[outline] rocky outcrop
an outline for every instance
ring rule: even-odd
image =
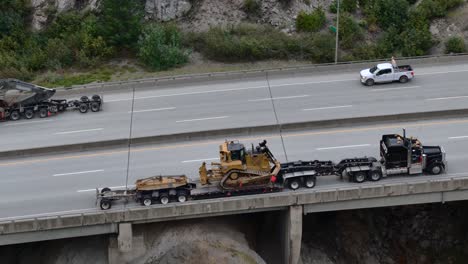
[[[64,12],[75,9],[81,10],[82,9],[88,9],[93,10],[97,8],[100,0],[31,0],[31,5],[33,9],[32,20],[32,28],[36,30],[40,30],[44,28],[50,18],[50,14]]]
[[[190,1],[184,0],[147,0],[145,5],[146,17],[148,19],[160,21],[168,21],[176,19],[181,17],[191,10],[192,5],[191,5]]]

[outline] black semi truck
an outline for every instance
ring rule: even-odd
[[[287,186],[291,189],[297,189],[302,186],[309,187],[315,185],[310,177],[308,182],[300,178],[292,178],[288,181],[288,175],[293,175],[298,173],[302,170],[308,169],[308,175],[315,175],[314,180],[316,176],[335,175],[342,177],[347,177],[350,181],[360,183],[367,181],[379,181],[381,178],[393,175],[408,175],[428,173],[434,175],[438,175],[447,169],[446,153],[441,146],[425,146],[416,138],[407,138],[404,130],[403,136],[396,134],[391,134],[383,135],[380,141],[380,160],[373,157],[352,158],[344,159],[336,164],[331,161],[303,161],[287,163],[283,163],[281,173],[286,182]]]

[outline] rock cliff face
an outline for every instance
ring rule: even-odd
[[[203,31],[208,29],[212,26],[237,24],[248,19],[254,22],[269,24],[282,29],[291,30],[294,28],[294,22],[297,15],[301,10],[309,11],[321,5],[326,10],[333,0],[313,0],[309,1],[299,0],[291,0],[289,4],[285,4],[281,1],[277,0],[266,0],[260,1],[260,9],[258,14],[251,18],[243,9],[244,0],[131,0],[134,1],[144,1],[145,5],[146,19],[158,21],[166,21],[177,20],[184,29],[195,31]],[[100,0],[30,0],[34,9],[32,27],[37,30],[41,30],[46,25],[51,14],[56,12],[58,13],[68,11],[73,9],[78,10],[95,10],[99,5]]]
[[[75,9],[81,10],[82,9],[88,9],[93,10],[97,8],[100,0],[31,0],[31,5],[33,9],[32,24],[33,29],[37,30],[41,30],[46,25],[50,15],[55,12],[59,13]]]
[[[304,220],[304,228],[302,254],[302,263],[371,264],[375,263],[388,264],[432,264],[468,263],[468,203],[464,202],[457,203],[409,206],[324,213],[306,216]]]

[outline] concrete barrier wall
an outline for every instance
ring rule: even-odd
[[[277,133],[280,129],[284,132],[289,132],[307,129],[316,129],[333,128],[343,126],[376,125],[388,122],[395,122],[432,119],[441,118],[467,117],[468,113],[468,109],[460,109],[407,113],[398,114],[349,118],[289,123],[247,127],[230,128],[182,133],[131,138],[131,146],[166,143],[178,143],[182,141],[204,140],[210,138],[218,137],[243,136]],[[129,139],[127,138],[100,141],[52,146],[36,148],[2,151],[0,153],[0,159],[21,156],[26,156],[51,153],[58,154],[62,153],[127,147]]]
[[[99,211],[81,214],[58,216],[2,222],[0,224],[0,242],[3,236],[18,233],[72,228],[90,226],[105,226],[111,224],[126,222],[137,223],[142,223],[224,215],[256,212],[263,211],[281,210],[293,205],[305,205],[305,213],[320,211],[327,211],[385,206],[411,204],[410,200],[419,203],[441,202],[468,199],[468,175],[454,178],[442,177],[421,176],[421,181],[413,183],[386,183],[367,185],[354,184],[346,188],[314,190],[302,189],[298,191],[293,191],[218,199],[194,201],[147,207],[142,207],[129,203],[130,208],[112,211]]]

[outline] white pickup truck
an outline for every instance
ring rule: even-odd
[[[376,83],[382,83],[398,81],[402,83],[405,83],[414,78],[414,71],[410,65],[406,65],[395,67],[393,67],[391,63],[381,63],[369,69],[365,69],[360,72],[360,79],[362,83],[368,86],[372,86]]]

